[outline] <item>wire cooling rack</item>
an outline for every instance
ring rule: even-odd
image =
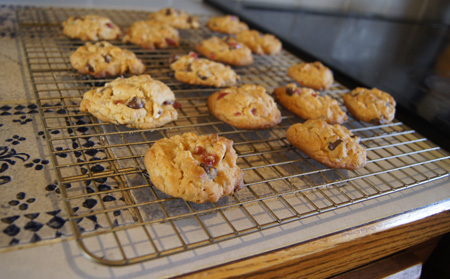
[[[367,167],[355,171],[331,169],[312,160],[289,144],[285,137],[286,128],[302,120],[282,109],[283,120],[281,124],[271,129],[255,131],[239,130],[221,122],[209,113],[206,103],[207,96],[218,89],[180,84],[175,80],[167,62],[172,55],[187,53],[201,40],[214,34],[204,27],[207,17],[200,16],[202,27],[197,30],[180,30],[181,45],[178,49],[146,50],[117,40],[111,43],[132,51],[146,63],[147,74],[166,83],[173,91],[182,107],[177,121],[153,130],[137,130],[100,122],[90,115],[79,111],[79,106],[83,93],[113,79],[96,79],[81,75],[70,67],[69,56],[83,42],[69,39],[62,34],[61,23],[70,16],[97,14],[109,17],[124,30],[134,21],[147,19],[148,12],[101,10],[21,8],[17,12],[22,42],[33,89],[45,129],[45,136],[74,233],[84,253],[99,263],[110,265],[126,265],[163,257],[217,243],[291,222],[420,185],[429,181],[441,179],[449,175],[450,163],[448,154],[400,122],[383,125],[374,125],[358,121],[350,117],[345,126],[362,138],[362,144],[367,150]],[[170,197],[154,188],[145,171],[143,156],[156,140],[186,132],[204,134],[215,133],[233,140],[238,156],[238,164],[245,172],[245,187],[230,197],[224,197],[218,203],[197,204]],[[235,68],[243,83],[255,83],[263,86],[270,92],[276,87],[292,81],[286,76],[287,68],[301,59],[283,50],[278,56],[255,56],[255,63],[251,66]],[[337,99],[342,107],[342,95],[349,90],[336,82],[329,91],[323,92]],[[83,217],[95,221],[96,226],[88,231],[77,224]]]

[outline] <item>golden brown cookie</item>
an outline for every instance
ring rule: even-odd
[[[146,21],[135,21],[129,28],[126,32],[122,42],[129,42],[140,46],[146,49],[164,49],[170,47],[175,47],[179,46],[179,36],[178,31],[174,28],[170,26],[165,24]]]
[[[88,42],[83,46],[79,47],[70,57],[70,60],[72,67],[82,74],[88,74],[98,78],[116,76],[126,73],[135,74],[142,74],[145,70],[145,66],[142,60],[138,59],[133,52],[119,48],[107,42],[102,41],[94,44]]]
[[[281,114],[276,104],[271,96],[267,94],[265,88],[261,86],[251,84],[247,84],[242,86],[223,89],[214,93],[208,97],[208,106],[211,113],[219,119],[235,127],[243,129],[264,129],[273,127],[281,122]]]
[[[274,92],[276,100],[284,107],[298,116],[304,119],[322,119],[331,124],[336,124],[334,123],[342,124],[347,120],[347,116],[345,112],[341,110],[337,101],[334,99],[326,95],[322,97],[320,93],[310,88],[305,88],[297,87],[295,83],[291,83],[282,87],[276,88]]]
[[[292,65],[288,70],[288,75],[292,78],[302,86],[308,87],[312,88],[316,90],[323,90],[327,89],[332,85],[334,80],[332,71],[317,60],[316,62],[310,63],[303,63]]]
[[[240,21],[238,17],[233,15],[225,15],[227,16],[222,16],[212,17],[209,19],[207,23],[207,27],[211,30],[215,32],[219,32],[229,34],[235,34],[242,31],[247,30],[248,30],[248,25]]]
[[[148,75],[141,75],[128,78],[118,78],[102,87],[85,92],[79,109],[83,112],[89,112],[102,121],[122,125],[132,128],[147,129],[158,127],[177,119],[177,112],[174,106],[176,106],[175,97],[170,88],[160,81],[154,80]]]
[[[69,17],[68,20],[62,23],[63,29],[63,33],[67,36],[73,39],[76,38],[86,41],[109,40],[119,39],[121,35],[121,31],[119,27],[112,22],[109,18],[96,15],[88,15],[80,17]]]
[[[172,7],[168,7],[160,10],[149,15],[149,21],[153,21],[163,23],[171,26],[178,29],[196,29],[200,27],[197,17],[188,14],[184,11],[180,10],[176,10]]]
[[[243,171],[236,165],[237,155],[233,147],[233,141],[226,138],[217,136],[217,134],[198,136],[192,133],[186,133],[184,134],[162,139],[155,142],[146,154],[144,160],[146,168],[153,185],[166,194],[196,203],[217,202],[221,197],[232,194],[243,186]]]
[[[350,113],[360,120],[376,124],[381,124],[390,123],[394,119],[396,103],[393,97],[389,94],[376,88],[370,89],[359,87],[344,95],[344,103]]]
[[[253,63],[253,57],[250,49],[244,44],[240,43],[231,37],[225,37],[221,39],[217,37],[211,37],[211,38],[204,40],[198,44],[195,48],[197,51],[205,56],[209,59],[220,62],[236,66],[244,66],[249,65]]]
[[[207,59],[199,58],[196,53],[192,52],[187,55],[181,56],[175,56],[171,58],[171,69],[175,71],[175,78],[179,81],[190,84],[219,87],[232,86],[239,82],[239,77],[231,68],[220,63],[211,61]]]
[[[261,55],[271,55],[276,54],[280,52],[282,48],[282,43],[274,36],[270,34],[263,34],[255,30],[246,30],[236,34],[236,40],[244,44],[251,49],[254,54]]]
[[[355,169],[366,166],[366,150],[359,144],[360,138],[354,135],[345,127],[338,124],[331,125],[322,120],[316,119],[292,125],[287,131],[286,136],[288,141],[297,148],[313,159],[332,168]]]

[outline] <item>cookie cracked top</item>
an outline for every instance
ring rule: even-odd
[[[196,203],[217,202],[221,197],[232,194],[243,186],[243,171],[236,165],[237,155],[233,147],[233,141],[215,134],[198,136],[192,133],[186,133],[184,134],[162,139],[155,142],[147,152],[144,159],[145,165],[153,185],[166,194]]]
[[[79,48],[70,56],[70,60],[72,67],[82,74],[88,74],[98,78],[122,75],[127,72],[131,74],[142,74],[145,70],[145,66],[142,60],[138,59],[134,53],[130,51],[122,49],[107,42],[103,41],[93,44],[89,42]]]
[[[290,83],[285,86],[276,88],[274,92],[276,100],[284,107],[298,116],[304,119],[322,119],[331,124],[339,123],[340,124],[344,123],[347,119],[347,115],[340,107],[337,101],[329,96],[321,96],[320,93],[310,88],[297,87],[296,83]]]
[[[233,15],[224,15],[226,16],[221,16],[211,17],[208,21],[206,25],[211,31],[224,33],[229,34],[235,34],[242,31],[247,30],[248,30],[248,25],[240,21],[238,17]]]
[[[353,134],[344,126],[337,124],[331,125],[322,120],[316,119],[308,120],[303,123],[298,123],[293,125],[288,128],[286,135],[288,141],[297,148],[313,159],[332,168],[355,169],[366,166],[366,150],[359,144],[360,138]]]
[[[187,55],[179,56],[172,56],[170,63],[170,68],[175,71],[175,78],[179,81],[190,84],[219,87],[232,86],[238,82],[240,78],[230,67],[217,62],[202,58],[198,58],[198,54],[192,52]]]
[[[282,48],[282,43],[274,36],[270,34],[263,34],[255,30],[246,30],[236,34],[236,40],[244,44],[251,49],[252,52],[258,55],[271,55],[276,54],[280,52]]]
[[[242,66],[251,65],[253,62],[253,58],[251,50],[244,44],[239,42],[235,39],[231,37],[218,38],[214,36],[210,38],[205,40],[204,40],[198,44],[195,48],[198,52],[202,54],[209,59],[220,62],[236,66]]]
[[[172,7],[168,7],[160,10],[149,15],[149,21],[160,22],[171,26],[178,29],[197,29],[200,25],[196,16],[190,15],[184,11],[180,10],[177,10]]]
[[[208,106],[211,113],[219,119],[235,127],[243,129],[264,129],[272,127],[280,123],[281,121],[281,114],[276,104],[271,96],[267,94],[265,88],[261,86],[252,84],[247,84],[242,86],[223,89],[212,94],[208,98]]]
[[[175,100],[174,94],[167,85],[161,82],[153,79],[148,75],[141,75],[128,78],[118,78],[102,87],[94,89],[84,93],[80,108],[81,112],[89,112],[102,121],[126,126],[131,128],[148,129],[158,127],[177,119],[177,112],[174,107],[178,104]]]
[[[177,30],[169,25],[162,23],[158,22],[142,21],[136,21],[128,28],[123,38],[123,42],[127,43],[128,42],[138,45],[145,49],[163,49],[171,47],[175,47],[179,46],[179,35]]]
[[[320,62],[316,61],[317,62],[307,63],[303,62],[301,63],[292,65],[288,70],[288,76],[294,79],[298,83],[303,86],[312,88],[316,90],[324,90],[329,88],[333,84],[334,80],[333,74],[331,70]]]
[[[109,18],[97,15],[87,15],[80,17],[70,17],[62,23],[63,29],[63,33],[67,36],[73,39],[76,38],[86,41],[111,40],[119,39],[121,35],[121,31],[119,27],[112,22]]]
[[[383,124],[390,123],[394,119],[396,103],[393,97],[388,93],[375,88],[370,89],[359,87],[344,95],[344,103],[350,113],[360,120],[376,124]]]

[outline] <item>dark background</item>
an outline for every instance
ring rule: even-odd
[[[283,47],[307,62],[319,60],[332,69],[336,80],[350,89],[359,86],[371,88],[376,87],[393,95],[397,103],[397,111],[396,118],[447,150],[450,150],[450,76],[450,33],[446,22],[437,18],[429,18],[418,21],[410,18],[392,18],[369,14],[304,9],[298,6],[282,5],[275,2],[207,0],[204,1],[224,12],[237,15],[252,27],[264,32],[275,34],[283,43]],[[450,12],[450,1],[447,1],[448,5],[444,5],[439,8],[444,9],[443,14]]]

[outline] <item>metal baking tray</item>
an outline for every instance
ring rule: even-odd
[[[202,27],[197,30],[180,30],[181,46],[175,49],[157,50],[144,50],[137,46],[116,41],[112,43],[135,52],[147,65],[146,73],[168,85],[173,91],[182,107],[177,121],[153,130],[138,130],[100,122],[94,117],[78,110],[83,93],[113,79],[95,79],[78,73],[70,67],[69,56],[83,42],[66,38],[62,33],[61,23],[70,16],[97,14],[108,16],[124,30],[134,21],[147,19],[148,13],[131,11],[43,8],[26,7],[16,10],[27,68],[43,125],[46,139],[74,235],[83,252],[97,262],[107,265],[126,265],[168,256],[250,234],[400,191],[449,176],[449,154],[397,120],[390,124],[374,125],[358,121],[350,116],[345,126],[362,138],[362,144],[367,150],[367,167],[356,170],[331,169],[310,159],[287,142],[285,133],[289,125],[303,121],[281,107],[283,122],[271,129],[254,131],[237,129],[218,120],[209,113],[205,98],[218,89],[182,84],[175,80],[168,62],[171,55],[187,53],[202,39],[214,34],[203,26],[208,17],[200,16]],[[215,203],[196,204],[167,196],[152,186],[144,167],[143,156],[156,140],[189,131],[198,134],[216,133],[233,140],[238,156],[238,164],[245,172],[245,187],[240,191]],[[284,50],[277,56],[255,56],[255,62],[252,66],[234,68],[241,77],[241,83],[254,83],[264,86],[270,93],[274,88],[292,81],[286,75],[288,67],[302,60]],[[335,97],[342,107],[342,95],[349,90],[336,81],[330,90],[321,93]],[[93,228],[82,228],[77,224],[83,217],[93,221]]]

